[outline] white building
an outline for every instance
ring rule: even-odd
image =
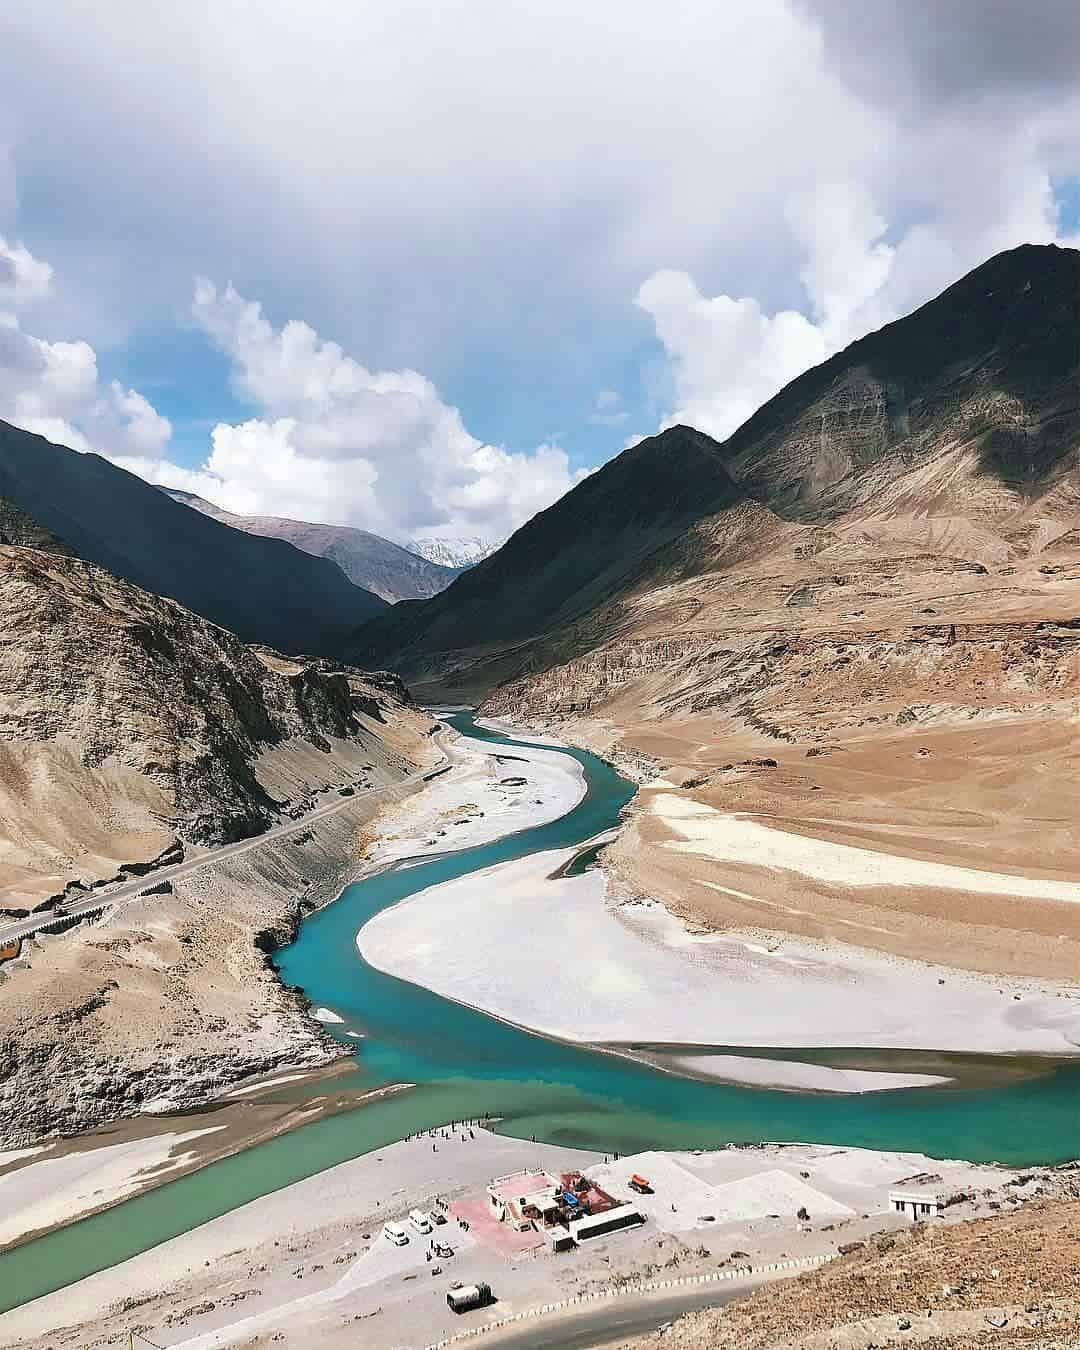
[[[934,1188],[904,1184],[888,1192],[888,1201],[894,1211],[905,1214],[909,1213],[913,1221],[943,1212],[947,1199],[943,1192]]]

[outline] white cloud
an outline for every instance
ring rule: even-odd
[[[48,263],[34,258],[24,246],[10,243],[0,235],[0,306],[14,306],[45,296],[50,290],[54,270]]]
[[[526,454],[482,443],[467,431],[457,410],[443,402],[431,381],[413,370],[371,371],[302,321],[292,320],[275,329],[257,302],[245,300],[231,285],[221,290],[203,279],[196,284],[192,310],[196,322],[229,361],[236,395],[255,406],[258,414],[240,424],[219,423],[213,430],[211,451],[199,470],[182,470],[165,459],[128,461],[129,466],[154,480],[195,491],[240,514],[274,514],[360,526],[399,537],[460,533],[502,537],[563,494],[576,479],[565,451],[547,443]]]
[[[96,352],[86,341],[49,341],[25,331],[16,310],[46,298],[52,292],[53,268],[20,245],[11,245],[0,237],[0,418],[80,451],[95,449],[111,455],[160,455],[171,434],[171,426],[140,393],[115,381],[103,386],[99,381]]]
[[[992,163],[954,167],[966,151],[964,134],[927,146],[925,170],[932,181],[947,180],[950,172],[960,181],[943,193],[934,218],[891,233],[863,183],[835,181],[789,199],[786,212],[789,227],[806,254],[800,273],[808,315],[792,308],[767,314],[754,297],[704,296],[687,272],[659,271],[642,284],[635,301],[651,317],[666,358],[671,391],[663,426],[686,422],[722,440],[793,378],[865,334],[911,311],[998,251],[1025,242],[1077,242],[1059,234],[1049,172],[1027,130]],[[1010,167],[1001,179],[1002,157]]]
[[[721,5],[701,0],[665,7],[643,0],[479,0],[465,7],[396,0],[276,6],[241,0],[168,12],[130,0],[105,5],[15,6],[0,45],[0,226],[12,235],[20,193],[48,234],[65,295],[36,294],[54,324],[7,325],[0,347],[22,363],[19,387],[26,415],[99,446],[107,433],[145,473],[198,483],[245,508],[354,519],[383,529],[500,532],[573,478],[558,447],[520,454],[481,445],[442,394],[491,369],[492,398],[537,420],[532,446],[574,408],[617,440],[666,415],[724,434],[805,365],[924,300],[999,248],[1055,235],[1051,180],[1080,172],[1080,8],[1066,0],[1038,0],[1034,7],[954,0],[945,24],[935,0],[767,0]],[[233,278],[273,314],[302,313],[307,321],[274,329],[257,307],[215,291],[199,320],[233,363],[237,392],[252,406],[245,421],[217,428],[201,471],[168,463],[166,428],[98,378],[71,332],[102,346],[133,325],[165,330],[199,271]],[[594,404],[596,384],[633,362],[642,336],[626,315],[635,293],[665,346],[666,389],[649,411],[630,400]],[[14,287],[10,248],[0,286]]]

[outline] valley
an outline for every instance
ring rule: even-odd
[[[942,1227],[1019,1205],[1069,1202],[1080,1060],[1080,432],[1075,409],[1080,252],[1025,246],[994,258],[925,306],[798,377],[722,443],[686,425],[637,441],[460,573],[357,530],[225,513],[44,441],[51,483],[25,433],[0,427],[0,906],[0,941],[18,945],[0,967],[0,1195],[7,1288],[0,1344],[78,1345],[103,1311],[114,1339],[140,1327],[162,1345],[302,1344],[311,1310],[331,1344],[391,1307],[371,1345],[434,1344],[431,1285],[400,1293],[415,1273],[374,1230],[388,1201],[376,1179],[385,1149],[400,1199],[466,1193],[498,1164],[525,1165],[530,1147],[605,1171],[621,1153],[656,1171],[696,1167],[758,1196],[699,1223],[759,1265],[838,1255],[896,1221],[884,1193],[913,1175],[967,1168]],[[511,1311],[642,1280],[667,1239],[694,1278],[716,1270],[660,1207],[643,1243],[565,1278],[500,1252]],[[89,491],[143,505],[149,520],[207,560],[208,588],[154,547],[75,507]],[[875,1173],[857,1207],[800,1217],[799,1186],[826,1155]],[[806,1151],[782,1186],[770,1166],[788,1146]],[[295,1295],[292,1256],[314,1281]],[[488,1269],[468,1240],[470,1278]],[[293,1219],[292,1203],[327,1210]]]

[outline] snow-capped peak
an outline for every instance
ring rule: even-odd
[[[474,565],[494,552],[501,545],[501,541],[477,537],[444,538],[440,537],[422,537],[408,540],[404,545],[407,549],[432,562],[446,566],[462,568]]]

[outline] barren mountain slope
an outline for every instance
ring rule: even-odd
[[[596,639],[561,661],[559,633],[531,645],[532,671],[490,692],[484,711],[552,723],[667,785],[644,793],[629,827],[607,858],[627,889],[658,896],[691,921],[778,941],[792,933],[999,973],[1075,980],[1080,974],[1080,906],[1010,893],[1008,875],[1074,880],[1080,872],[1080,735],[1080,329],[1080,253],[1027,247],[995,259],[916,315],[874,335],[791,385],[720,449],[744,488],[759,496],[713,519],[709,547],[699,548],[703,525],[692,531],[694,567],[663,569],[576,624]],[[911,873],[910,859],[975,869],[985,877]],[[760,514],[733,536],[732,521],[751,504]]]
[[[225,510],[194,494],[171,489],[163,489],[169,497],[231,527],[251,534],[285,540],[304,552],[335,562],[352,582],[392,604],[400,600],[433,596],[447,587],[459,575],[460,567],[439,565],[371,532],[345,526],[311,523],[273,516],[241,516]]]
[[[307,554],[284,541],[245,534],[173,501],[157,488],[95,454],[78,453],[0,421],[0,495],[64,542],[70,551],[155,594],[166,595],[251,642],[262,642],[289,652],[336,656],[345,637],[356,625],[387,607],[380,598],[352,584],[333,562]]]
[[[471,694],[596,645],[615,623],[624,595],[670,574],[680,575],[699,566],[698,550],[688,546],[696,527],[715,516],[762,509],[748,501],[728,473],[711,438],[687,427],[676,427],[625,451],[519,530],[498,551],[466,572],[446,591],[428,601],[403,604],[360,629],[346,651],[358,664],[390,662],[415,684],[431,684],[448,694]]]
[[[433,601],[405,607],[364,626],[352,648],[364,661],[391,664],[413,683],[450,696],[482,694],[517,677],[542,672],[640,627],[634,609],[688,576],[732,575],[779,547],[770,575],[800,603],[801,559],[831,549],[822,564],[839,564],[845,582],[923,557],[942,563],[1003,564],[1070,540],[1080,501],[1077,472],[1080,437],[1080,251],[1027,245],[995,257],[912,315],[866,338],[791,383],[721,445],[679,426],[624,452],[515,534],[504,547]],[[700,597],[684,586],[679,598],[694,607]],[[755,611],[740,605],[739,625]]]
[[[0,1141],[9,1142],[131,1114],[156,1097],[178,1104],[201,1100],[232,1078],[284,1062],[319,1063],[341,1052],[324,1041],[298,998],[284,990],[266,964],[265,951],[292,931],[302,908],[332,897],[352,867],[379,798],[360,789],[394,786],[437,756],[429,738],[431,720],[407,703],[396,680],[256,650],[169,600],[150,595],[83,560],[35,549],[1,546],[0,565],[0,904],[25,909],[67,889],[69,897],[169,852],[195,858],[208,846],[251,835],[326,803],[336,810],[291,834],[156,887],[151,869],[142,898],[122,900],[99,920],[25,942],[19,959],[0,966]]]
[[[973,1350],[983,1346],[1064,1348],[1080,1344],[1080,1295],[1076,1275],[1080,1254],[1080,1207],[1075,1180],[1063,1173],[1055,1188],[1075,1198],[1038,1201],[995,1217],[945,1225],[916,1225],[905,1234],[879,1236],[834,1262],[798,1278],[769,1285],[730,1306],[688,1314],[661,1335],[665,1350],[852,1350],[856,1347],[920,1346],[923,1350]],[[656,1334],[627,1343],[622,1350],[640,1350],[656,1344]]]
[[[220,843],[260,831],[324,777],[359,772],[372,736],[357,720],[356,691],[345,673],[324,673],[313,666],[263,655],[172,601],[151,595],[82,560],[32,549],[0,546],[0,816],[3,840],[0,892],[9,904],[25,903],[63,888],[75,876],[91,881],[112,874],[121,863],[149,859],[176,838],[190,844]]]

